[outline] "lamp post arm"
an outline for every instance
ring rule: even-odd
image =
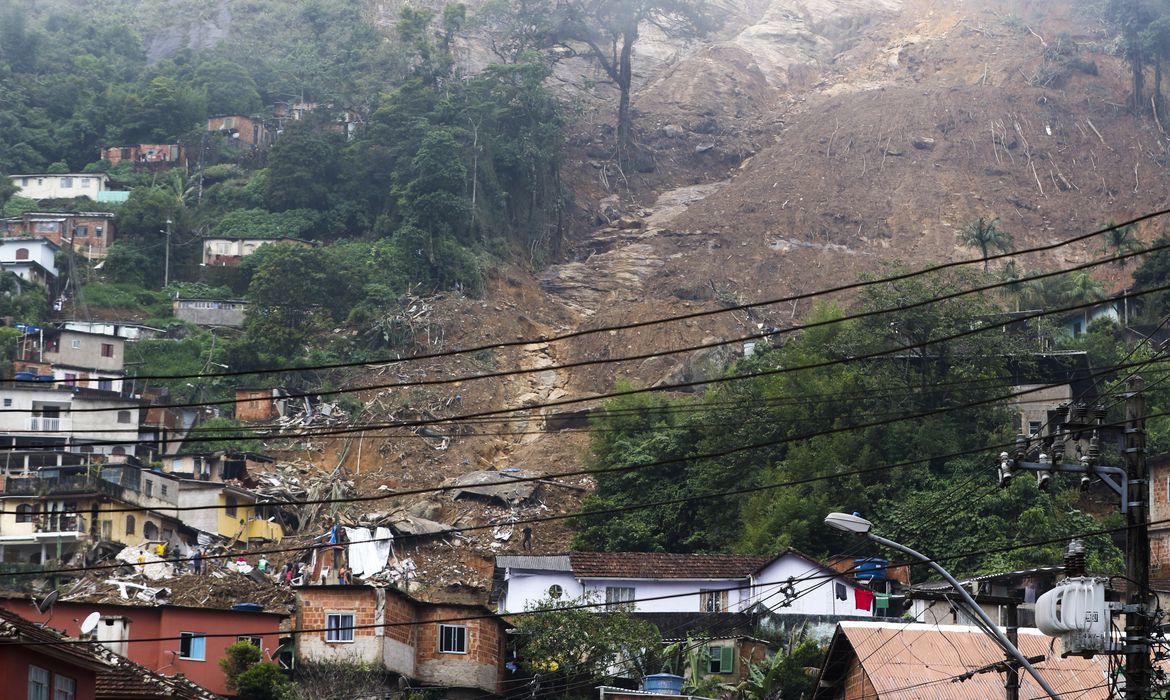
[[[961,584],[947,571],[940,565],[928,557],[901,544],[869,532],[865,535],[872,541],[917,559],[927,564],[949,582],[967,605],[971,612],[984,622],[993,637],[1002,649],[1019,663],[1035,680],[1044,691],[1054,700],[1061,700],[1060,696],[1039,673],[1017,647],[1010,642],[999,628],[980,607]]]

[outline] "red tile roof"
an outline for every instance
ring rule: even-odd
[[[619,553],[573,552],[569,555],[573,573],[580,578],[680,579],[713,579],[746,578],[777,557],[770,555],[691,554],[623,552]]]
[[[95,700],[164,700],[168,699],[185,700],[219,700],[219,696],[182,677],[167,677],[152,671],[123,657],[107,652],[116,665],[112,669],[98,674],[96,681]]]

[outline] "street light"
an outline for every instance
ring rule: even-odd
[[[825,524],[842,531],[865,536],[874,542],[912,557],[926,563],[949,582],[969,608],[971,612],[983,622],[985,628],[1002,649],[1030,674],[1044,691],[1054,700],[1061,700],[1056,692],[1018,649],[991,620],[957,580],[939,564],[928,557],[905,546],[872,533],[872,523],[857,514],[831,513],[824,520]]]

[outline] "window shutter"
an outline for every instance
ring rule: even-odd
[[[733,662],[734,646],[728,646],[720,648],[720,673],[731,673],[733,670]]]

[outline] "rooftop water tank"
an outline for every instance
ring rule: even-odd
[[[887,577],[886,571],[888,564],[888,560],[876,557],[864,557],[854,559],[854,564],[853,577],[858,580],[885,580]]]
[[[643,679],[643,688],[646,693],[658,693],[672,695],[680,695],[682,691],[684,680],[682,676],[664,673],[645,676]]]

